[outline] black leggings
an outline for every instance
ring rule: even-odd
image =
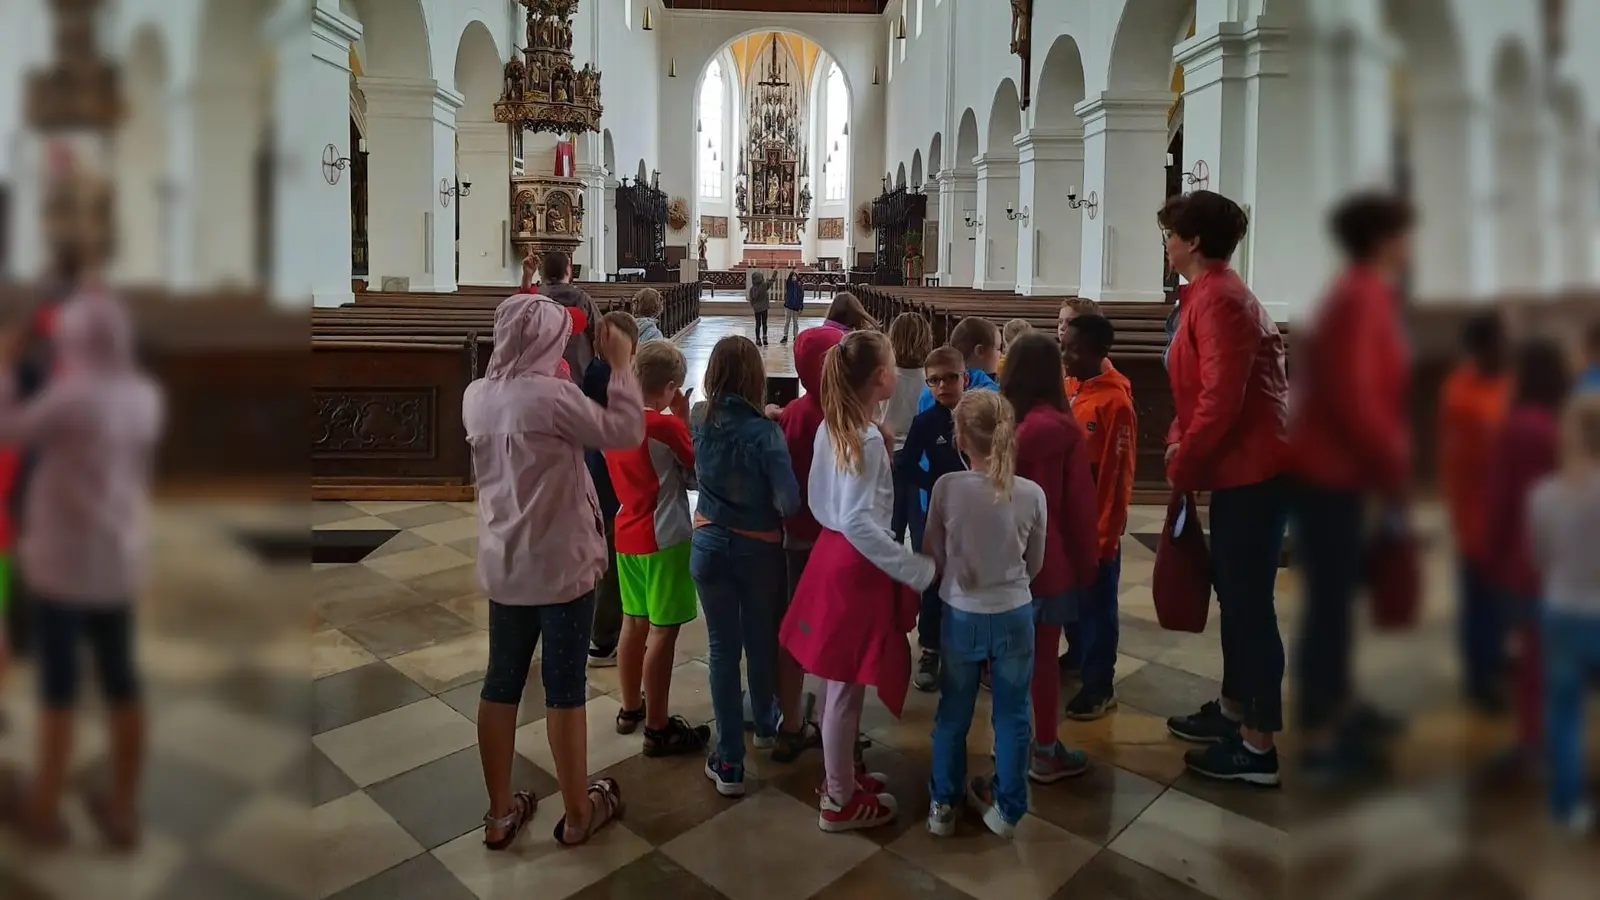
[[[592,591],[566,603],[534,606],[500,604],[490,599],[489,636],[489,663],[480,696],[486,702],[514,705],[520,705],[535,650],[543,639],[542,678],[546,708],[551,709],[573,709],[583,707],[587,699],[586,667],[594,613],[594,595]]]
[[[762,310],[754,312],[756,327],[757,342],[766,341],[768,332],[768,310]]]

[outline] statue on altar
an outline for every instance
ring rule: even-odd
[[[767,202],[770,207],[776,207],[780,201],[780,197],[779,193],[780,187],[778,179],[769,177],[767,184]]]
[[[517,56],[513,55],[504,67],[505,89],[505,98],[514,101],[520,101],[524,99],[524,81],[526,74],[525,66]]]
[[[1012,23],[1010,52],[1015,55],[1023,56],[1027,55],[1031,39],[1031,0],[1011,0]]]

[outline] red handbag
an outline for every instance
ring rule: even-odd
[[[1412,628],[1419,618],[1421,603],[1420,555],[1415,535],[1403,513],[1386,514],[1371,547],[1365,573],[1371,596],[1373,624],[1381,630],[1399,630]]]
[[[1204,632],[1210,606],[1211,584],[1209,555],[1193,494],[1174,494],[1170,501],[1165,524],[1157,548],[1152,580],[1152,594],[1159,624],[1163,629],[1196,633]]]

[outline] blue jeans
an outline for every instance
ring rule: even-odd
[[[1081,662],[1081,680],[1084,689],[1106,696],[1111,693],[1114,680],[1116,655],[1119,641],[1118,596],[1121,568],[1121,551],[1111,562],[1100,564],[1095,582],[1081,594],[1075,639]]]
[[[1210,506],[1210,532],[1211,574],[1221,615],[1221,638],[1224,672],[1222,696],[1241,705],[1243,727],[1272,734],[1282,730],[1282,683],[1285,670],[1285,654],[1275,610],[1275,586],[1287,520],[1288,484],[1279,476],[1260,483],[1213,491]]]
[[[785,599],[785,561],[781,545],[748,537],[715,525],[696,527],[692,540],[690,566],[705,617],[708,639],[709,682],[717,728],[717,753],[723,762],[742,766],[745,750],[743,738],[744,700],[740,679],[741,652],[747,655],[750,699],[758,737],[774,736],[777,722],[776,696],[777,614]]]
[[[1458,624],[1466,693],[1472,700],[1492,699],[1500,693],[1507,666],[1506,646],[1509,630],[1506,602],[1473,562],[1462,559],[1458,564],[1460,599]]]
[[[1560,820],[1570,817],[1582,799],[1584,787],[1585,700],[1589,674],[1600,667],[1600,616],[1588,616],[1546,609],[1544,616],[1543,648],[1546,698],[1545,733],[1551,812]]]
[[[1029,694],[1034,662],[1034,616],[1031,603],[1008,612],[988,615],[964,612],[945,605],[943,611],[941,658],[941,694],[934,724],[930,794],[935,802],[960,806],[966,790],[966,741],[973,717],[983,663],[990,662],[996,770],[994,789],[995,802],[1006,821],[1015,824],[1026,814],[1028,802],[1026,774],[1031,752]]]

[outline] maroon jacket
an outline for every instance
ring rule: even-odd
[[[809,509],[808,486],[816,433],[823,421],[820,399],[821,374],[827,351],[842,341],[848,330],[833,321],[825,321],[822,326],[807,329],[796,336],[794,346],[796,372],[806,393],[785,407],[779,421],[789,450],[794,472],[799,486],[800,504],[798,511],[784,520],[784,531],[790,540],[808,544],[816,541],[822,530]]]
[[[1288,460],[1287,436],[1288,398],[1284,343],[1275,323],[1239,276],[1224,264],[1216,264],[1183,291],[1179,324],[1171,343],[1167,361],[1175,413],[1166,444],[1180,444],[1167,467],[1168,478],[1178,491],[1216,490],[1260,483],[1282,473]]]
[[[1533,562],[1528,529],[1527,502],[1534,485],[1557,469],[1559,450],[1559,427],[1556,414],[1549,409],[1524,403],[1514,408],[1507,417],[1493,452],[1493,462],[1486,473],[1488,512],[1488,577],[1499,587],[1521,600],[1536,600],[1541,592],[1541,578]]]
[[[1090,468],[1087,442],[1082,429],[1070,413],[1041,404],[1030,410],[1019,425],[1016,436],[1017,455],[1016,474],[1040,484],[1047,502],[1046,549],[1043,567],[1031,584],[1033,595],[1040,597],[1055,596],[1073,588],[1087,587],[1095,581],[1098,569],[1098,512],[1095,487]]]

